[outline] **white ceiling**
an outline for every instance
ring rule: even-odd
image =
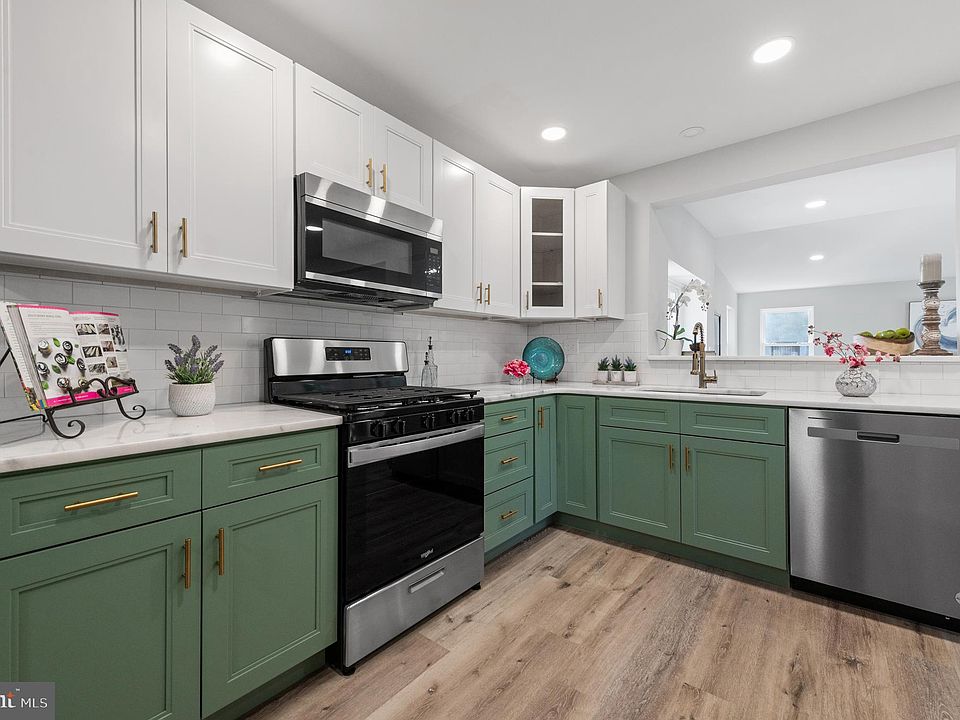
[[[844,0],[705,2],[698,0],[644,0],[464,1],[446,0],[190,0],[201,7],[512,180],[522,184],[578,185],[791,127],[960,79],[960,4],[954,0]],[[796,37],[796,48],[784,60],[768,65],[754,65],[749,56],[757,45],[780,34]],[[555,123],[569,128],[567,139],[553,145],[540,139],[539,130]],[[681,128],[703,125],[707,132],[691,140],[677,136]]]
[[[792,226],[816,223],[902,209],[941,206],[954,207],[956,195],[956,151],[951,149],[901,159],[726,195],[686,204],[685,208],[716,238]],[[818,209],[805,209],[805,203],[816,199],[827,200],[827,205]]]

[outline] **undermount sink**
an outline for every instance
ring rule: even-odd
[[[703,389],[694,387],[684,386],[639,386],[639,389],[646,392],[681,393],[714,395],[737,396],[761,396],[767,392],[763,390],[746,389],[724,388],[707,388]]]

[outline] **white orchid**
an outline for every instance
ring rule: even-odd
[[[681,337],[685,330],[679,323],[679,313],[681,308],[690,304],[691,300],[690,294],[695,293],[700,303],[702,310],[707,310],[712,299],[712,293],[709,285],[700,279],[694,278],[681,287],[676,296],[668,299],[667,304],[666,318],[673,321],[673,331],[657,330],[658,333],[668,339],[685,339]]]

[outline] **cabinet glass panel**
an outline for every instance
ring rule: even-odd
[[[532,299],[532,305],[540,307],[563,307],[563,274],[564,268],[563,245],[563,200],[554,198],[535,198],[531,201],[532,209]]]

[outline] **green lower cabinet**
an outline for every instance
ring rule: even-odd
[[[196,513],[0,561],[0,676],[4,681],[55,682],[57,718],[139,720],[195,720],[200,717],[200,513]],[[185,547],[191,547],[191,588],[185,588]]]
[[[559,396],[557,408],[558,476],[558,511],[590,519],[597,519],[597,484],[596,470],[597,404],[595,396]]]
[[[607,427],[600,427],[599,432],[599,455],[597,485],[598,503],[597,519],[608,524],[676,541],[680,541],[680,435],[674,434]]]
[[[203,590],[202,708],[204,717],[264,684],[281,673],[326,648],[336,640],[337,544],[337,481],[332,478],[203,511],[202,565],[199,572]]]
[[[557,492],[557,400],[555,396],[537,398],[534,409],[534,445],[535,449],[534,476],[534,522],[540,522],[556,512],[558,507]]]
[[[687,544],[780,569],[787,569],[787,525],[785,459],[785,447],[766,444],[683,436],[683,473],[681,483],[682,513],[682,541]]]
[[[534,523],[533,503],[534,491],[532,477],[524,480],[485,496],[484,501],[484,548],[488,551],[506,542],[522,532],[532,527]]]

